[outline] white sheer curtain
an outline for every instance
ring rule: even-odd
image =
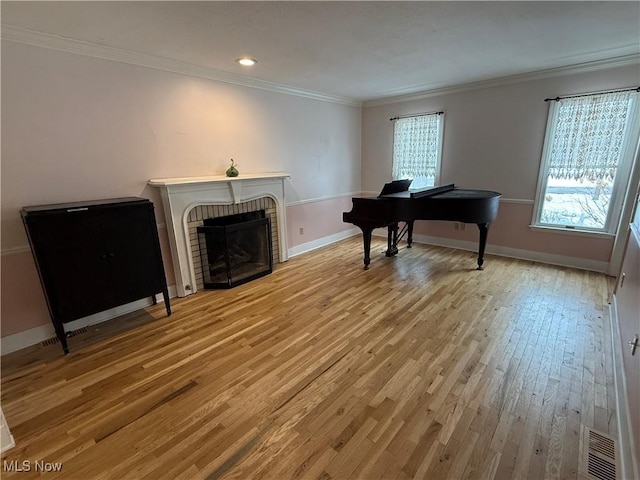
[[[420,179],[422,183],[433,185],[438,173],[440,160],[442,114],[436,113],[396,119],[394,125],[393,160],[393,179]]]
[[[551,105],[555,109],[553,135],[548,153],[548,174],[550,178],[600,180],[605,178],[614,179],[622,151],[625,132],[631,104],[631,91],[620,92],[561,99]]]

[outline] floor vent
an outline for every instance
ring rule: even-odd
[[[617,451],[615,439],[610,436],[595,430],[586,428],[583,438],[583,445],[585,454],[582,469],[582,473],[588,478],[598,480],[617,480]]]
[[[47,346],[59,343],[59,339],[57,337],[53,337],[51,338],[46,340],[42,342],[42,346]]]
[[[74,331],[66,332],[66,337],[68,338],[76,336],[87,332],[88,331],[86,327],[83,327]],[[59,343],[59,339],[57,337],[53,337],[42,342],[41,346],[47,346]]]

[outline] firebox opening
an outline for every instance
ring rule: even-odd
[[[214,218],[205,219],[202,226],[197,227],[198,242],[202,267],[204,289],[210,289],[231,288],[271,273],[273,268],[272,240],[270,220],[263,210],[250,212]]]

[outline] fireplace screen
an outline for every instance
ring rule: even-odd
[[[197,228],[198,239],[203,275],[204,289],[231,288],[271,273],[273,265],[271,231],[270,221],[263,210],[259,211],[208,219],[204,219],[204,225]]]

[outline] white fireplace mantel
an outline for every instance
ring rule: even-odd
[[[280,261],[286,261],[288,257],[284,192],[284,180],[290,177],[289,173],[279,172],[244,174],[237,177],[215,176],[184,177],[149,180],[148,184],[160,189],[176,280],[176,288],[178,296],[183,297],[195,292],[196,288],[194,268],[190,245],[189,233],[187,225],[189,212],[198,205],[231,205],[258,199],[264,197],[270,197],[275,201],[278,226],[277,230]]]

